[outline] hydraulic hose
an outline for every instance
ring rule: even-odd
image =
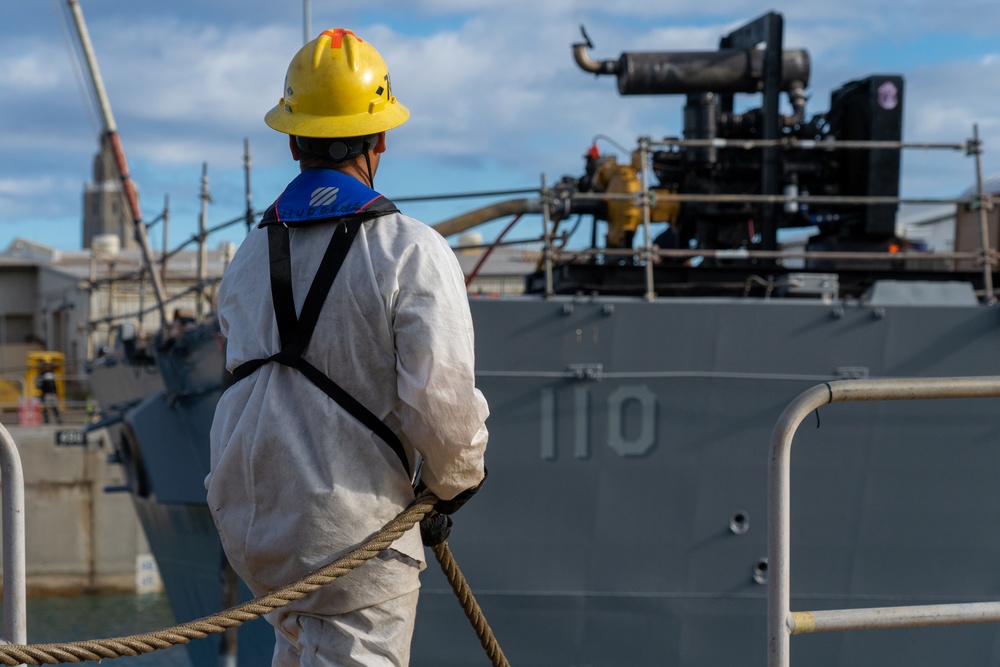
[[[437,231],[443,236],[447,237],[467,230],[493,220],[510,216],[542,212],[542,201],[537,198],[519,198],[500,202],[476,209],[442,221],[432,226]]]

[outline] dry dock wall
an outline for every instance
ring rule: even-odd
[[[108,493],[103,489],[124,484],[122,468],[107,461],[112,449],[105,430],[89,433],[86,445],[56,445],[56,431],[79,428],[73,425],[25,427],[7,425],[20,453],[25,483],[26,577],[29,594],[151,590],[158,590],[159,583],[147,542],[135,514],[130,496],[126,493]]]

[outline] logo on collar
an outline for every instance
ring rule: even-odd
[[[352,177],[335,170],[325,169],[310,169],[303,172],[292,181],[274,205],[277,220],[286,225],[307,224],[329,219],[344,217],[359,213],[383,196]]]
[[[309,205],[312,206],[325,206],[331,204],[337,199],[337,195],[339,191],[338,187],[329,186],[315,189],[312,193]]]

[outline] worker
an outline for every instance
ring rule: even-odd
[[[417,482],[440,498],[439,514],[403,535],[388,550],[337,581],[267,616],[277,632],[273,665],[408,665],[425,545],[444,540],[450,528],[450,513],[462,505],[484,482],[488,407],[474,380],[473,328],[462,271],[448,243],[433,229],[399,212],[391,201],[373,189],[375,176],[387,147],[386,131],[405,123],[410,113],[393,95],[386,63],[375,48],[348,29],[329,29],[298,51],[289,64],[280,102],[264,116],[267,126],[289,135],[289,150],[300,171],[241,244],[221,283],[217,300],[221,330],[226,339],[226,365],[234,380],[219,401],[211,432],[211,470],[206,482],[209,504],[229,561],[256,596],[284,586],[338,558],[369,537],[413,501]]]
[[[36,380],[36,385],[41,397],[42,412],[44,423],[49,424],[52,418],[58,424],[62,423],[59,406],[58,390],[54,366],[47,364],[41,368]],[[53,415],[50,420],[50,410]]]

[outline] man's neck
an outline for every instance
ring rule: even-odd
[[[359,164],[359,160],[363,160],[363,158],[346,163],[336,163],[327,161],[307,159],[300,161],[300,170],[304,171],[311,168],[316,168],[331,169],[339,171],[354,178],[369,187],[373,187],[372,179],[370,178],[366,167],[363,163]]]

